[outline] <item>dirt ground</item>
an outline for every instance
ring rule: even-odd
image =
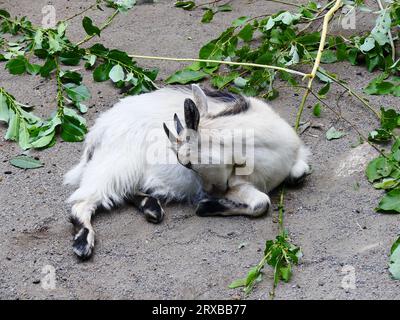
[[[25,171],[11,166],[8,160],[22,152],[16,144],[3,139],[6,128],[3,124],[0,128],[0,299],[245,299],[240,289],[231,290],[226,288],[232,280],[244,276],[249,268],[261,259],[265,240],[274,238],[279,230],[276,221],[277,193],[271,194],[275,210],[272,215],[257,219],[242,217],[220,218],[200,218],[194,214],[194,209],[185,205],[167,206],[165,220],[159,225],[150,224],[132,207],[122,207],[109,212],[100,212],[93,221],[97,235],[97,244],[93,260],[81,263],[72,253],[72,228],[67,219],[70,207],[64,201],[73,190],[62,185],[62,177],[81,155],[82,143],[59,143],[47,150],[30,152],[46,164],[43,168]],[[278,285],[276,299],[399,299],[400,283],[391,279],[387,269],[389,248],[399,231],[399,216],[377,214],[374,210],[381,193],[373,189],[364,176],[365,164],[375,155],[367,144],[352,148],[357,139],[356,133],[346,124],[337,120],[331,112],[324,110],[320,119],[313,119],[311,108],[306,108],[304,117],[322,125],[322,129],[308,129],[302,137],[312,151],[313,173],[302,187],[288,190],[285,203],[286,208],[285,225],[293,242],[301,246],[305,257],[295,269],[292,282]],[[128,13],[119,15],[110,27],[103,32],[100,41],[107,46],[138,54],[184,57],[196,57],[200,47],[225,29],[233,19],[243,15],[254,16],[290,7],[262,0],[256,1],[232,0],[234,11],[217,14],[211,24],[200,24],[202,10],[188,12],[173,7],[174,1],[160,1],[155,4],[137,6]],[[35,112],[41,115],[49,115],[55,104],[55,84],[32,76],[13,76],[4,70],[4,63],[0,69],[0,83],[21,102],[37,106]],[[90,5],[92,1],[56,0],[52,1],[0,0],[0,7],[18,16],[26,15],[35,23],[41,23],[43,6],[53,4],[59,21]],[[86,117],[90,126],[99,114],[113,105],[121,96],[109,82],[94,84],[85,72],[85,82],[91,90],[92,97]],[[342,113],[366,133],[379,124],[356,100],[344,97],[340,102]],[[324,66],[327,70],[340,74],[354,88],[360,90],[374,77],[361,67],[349,67],[348,62]],[[275,110],[293,124],[300,96],[290,91],[281,91],[280,97],[271,103]],[[264,281],[258,284],[248,299],[268,299],[272,281],[272,271],[266,267]],[[160,68],[160,81],[185,64],[147,60],[138,62],[144,66]],[[42,270],[47,264],[55,268],[56,286],[54,290],[47,290],[39,283],[43,277]],[[73,41],[78,41],[85,35],[78,17],[70,22],[68,32]],[[324,134],[331,125],[346,132],[346,136],[339,140],[327,141]],[[391,98],[368,97],[374,106],[393,106],[399,109],[399,101]],[[347,269],[355,272],[355,288],[345,290],[341,285]],[[96,10],[88,13],[98,25],[110,13]],[[328,103],[334,106],[341,91],[335,86],[329,95]],[[358,30],[367,30],[371,22],[361,18],[356,20]]]

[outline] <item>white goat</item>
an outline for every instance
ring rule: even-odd
[[[107,209],[126,200],[131,201],[145,216],[149,222],[159,223],[165,214],[159,201],[188,201],[197,205],[196,212],[199,216],[214,215],[240,215],[258,216],[268,211],[271,203],[267,193],[285,180],[298,181],[310,172],[307,162],[308,151],[291,126],[278,115],[265,103],[257,99],[213,91],[204,91],[194,84],[191,90],[186,87],[166,88],[150,93],[125,98],[100,116],[86,137],[85,148],[80,163],[65,175],[65,184],[80,185],[67,201],[73,203],[71,219],[77,230],[73,246],[74,252],[83,260],[91,256],[94,245],[94,231],[90,220],[97,208],[101,206]],[[253,133],[253,153],[242,156],[241,161],[223,162],[218,151],[206,156],[212,159],[212,164],[198,161],[203,152],[199,142],[206,136],[223,140],[226,132],[249,130]],[[237,169],[250,163],[255,167],[247,174],[237,174]],[[176,129],[177,137],[167,128],[174,124]],[[184,115],[186,129],[179,120]],[[166,156],[176,161],[164,161]],[[168,139],[162,130],[163,123]]]

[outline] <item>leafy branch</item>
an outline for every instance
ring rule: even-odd
[[[102,44],[96,44],[87,50],[79,47],[92,39],[110,25],[116,16],[121,12],[125,12],[133,7],[135,0],[118,1],[114,0],[97,0],[91,6],[63,21],[58,22],[56,28],[44,28],[34,25],[25,18],[17,19],[12,19],[9,13],[4,10],[0,10],[0,33],[8,33],[16,37],[15,42],[7,41],[0,42],[0,46],[4,51],[0,55],[0,61],[7,61],[5,66],[11,74],[18,75],[26,73],[33,75],[39,75],[49,80],[54,79],[57,87],[56,100],[56,111],[51,118],[44,120],[24,110],[22,105],[3,89],[2,120],[9,126],[5,139],[18,141],[22,149],[50,147],[55,144],[56,138],[56,132],[60,132],[60,136],[63,140],[71,142],[82,141],[87,131],[85,119],[80,115],[86,113],[88,107],[83,103],[91,97],[89,89],[82,83],[82,76],[77,69],[73,70],[63,69],[63,66],[76,66],[86,60],[85,67],[89,70],[93,70],[93,77],[95,81],[104,81],[110,79],[116,87],[130,94],[137,94],[150,91],[156,88],[154,81],[157,75],[157,70],[148,70],[140,67],[122,51],[106,49]],[[70,41],[66,36],[67,21],[85,13],[95,7],[101,8],[102,2],[114,10],[100,27],[95,26],[90,18],[85,16],[82,21],[82,25],[87,34],[84,39],[75,44]],[[44,64],[30,63],[34,55],[36,59],[43,60]]]

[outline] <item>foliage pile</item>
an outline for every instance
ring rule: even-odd
[[[96,1],[97,8],[104,10],[99,6],[104,4],[114,10],[101,27],[95,26],[89,17],[83,17],[82,25],[87,34],[86,38],[76,44],[71,42],[66,35],[67,23],[61,20],[55,28],[44,28],[34,25],[24,17],[20,19],[13,19],[7,11],[0,9],[0,33],[2,37],[0,43],[1,48],[0,61],[7,61],[5,66],[12,75],[20,75],[26,73],[40,76],[47,79],[54,79],[57,89],[56,104],[56,111],[47,119],[42,119],[28,110],[28,106],[21,104],[3,88],[0,88],[0,120],[8,123],[8,129],[5,136],[6,140],[13,140],[18,142],[22,149],[51,147],[56,141],[56,132],[60,132],[61,139],[71,142],[82,141],[87,131],[85,119],[80,115],[88,111],[85,103],[91,96],[89,89],[82,83],[82,75],[76,70],[64,67],[78,66],[84,60],[86,69],[93,71],[93,79],[98,82],[110,80],[118,87],[131,94],[138,94],[150,91],[156,87],[154,81],[157,75],[157,70],[147,70],[142,68],[124,52],[116,49],[109,49],[98,43],[83,49],[82,45],[96,36],[100,36],[102,30],[108,26],[118,13],[127,11],[135,5],[135,0],[114,1]],[[5,39],[8,34],[10,39]]]

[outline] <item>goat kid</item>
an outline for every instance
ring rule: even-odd
[[[261,100],[215,91],[202,90],[199,86],[193,84],[191,92],[188,88],[164,88],[150,93],[125,98],[100,116],[86,137],[84,151],[80,162],[66,174],[64,183],[80,187],[67,199],[72,205],[71,220],[77,232],[74,238],[73,250],[82,259],[89,258],[93,252],[95,233],[90,220],[98,207],[108,209],[127,200],[139,209],[148,221],[159,224],[165,215],[160,201],[191,202],[197,206],[196,214],[200,216],[229,215],[259,216],[267,212],[270,206],[270,200],[267,193],[285,180],[298,182],[309,173],[310,169],[307,163],[308,151],[291,126]],[[237,156],[230,143],[221,143],[231,133],[231,142],[240,132],[251,132],[251,152]],[[225,150],[230,149],[231,154],[229,159],[221,155],[220,148],[205,154],[204,141],[215,140]],[[239,171],[252,163],[250,170]],[[207,158],[212,161],[201,162],[200,158]],[[173,125],[177,135],[170,130]],[[185,128],[180,119],[185,119]]]

